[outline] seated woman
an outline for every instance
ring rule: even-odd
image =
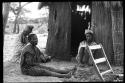
[[[65,77],[70,78],[72,74],[77,69],[75,68],[67,70],[61,70],[49,67],[47,67],[39,64],[42,62],[46,62],[48,60],[46,59],[51,59],[51,57],[46,55],[46,58],[42,52],[40,52],[40,51],[36,46],[38,42],[37,36],[34,34],[30,34],[28,38],[29,42],[30,43],[26,45],[22,51],[21,60],[20,66],[21,68],[21,72],[26,75],[37,76],[50,76],[61,77]]]
[[[86,40],[87,41],[84,41],[80,42],[79,48],[78,49],[78,53],[76,57],[76,59],[78,62],[79,66],[85,66],[92,65],[92,60],[91,62],[90,56],[88,52],[86,47],[88,46],[95,45],[97,44],[94,42],[93,31],[89,30],[85,30]]]
[[[20,61],[20,57],[22,48],[28,43],[28,41],[27,37],[32,31],[32,30],[34,27],[30,25],[26,26],[22,33],[18,35],[18,36],[15,42],[14,54],[11,60],[12,62],[19,63]]]

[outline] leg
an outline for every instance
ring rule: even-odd
[[[62,70],[54,68],[41,65],[40,67],[43,69],[48,70],[50,71],[59,73],[64,74],[68,73],[72,70]]]
[[[55,72],[47,70],[45,70],[45,74],[49,76],[50,75],[51,76],[63,78],[65,77],[70,78],[71,77],[71,73],[66,74],[62,74]]]
[[[79,66],[82,67],[86,67],[89,62],[89,55],[87,51],[87,49],[86,51],[83,47],[81,50],[80,48],[79,55]]]
[[[71,73],[66,74],[62,74],[58,73],[48,70],[40,68],[40,67],[35,66],[31,68],[28,70],[28,75],[35,76],[48,76],[61,77],[65,77],[70,78],[71,77]]]
[[[83,57],[84,53],[83,55],[84,51],[84,48],[80,48],[80,49],[76,58],[78,62],[78,64],[82,64],[83,62]]]
[[[88,54],[87,50],[84,51],[83,63],[86,63],[86,65],[89,61],[89,52]]]

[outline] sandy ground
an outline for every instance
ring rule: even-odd
[[[8,35],[6,34],[5,36],[3,52],[4,54],[3,60],[4,68],[4,72],[3,74],[4,78],[4,82],[65,82],[63,81],[68,82],[81,82],[96,81],[100,81],[100,80],[93,67],[83,68],[78,67],[78,68],[74,76],[75,77],[73,77],[69,79],[60,78],[48,76],[42,76],[36,77],[23,75],[21,74],[19,64],[11,63],[7,61],[10,60],[12,58],[13,54],[14,42],[17,35],[13,34],[15,35],[8,34]],[[77,65],[77,63],[73,61],[72,62],[58,61],[52,61],[50,62],[45,64],[41,64],[44,65],[56,68],[62,69],[67,68],[71,68],[75,65]],[[47,36],[46,34],[37,34],[38,38],[38,47],[42,50],[40,51],[44,51],[46,46]],[[118,73],[123,73],[123,67],[114,67],[113,65],[113,68],[114,72],[120,74]],[[102,67],[103,70],[106,67]]]

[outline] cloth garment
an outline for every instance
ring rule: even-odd
[[[76,58],[76,60],[77,60],[79,64],[88,64],[92,65],[92,59],[91,59],[89,54],[86,48],[86,46],[96,45],[96,43],[95,42],[91,42],[89,45],[86,41],[82,41],[79,46],[78,51]]]
[[[26,36],[22,33],[18,35],[15,41],[15,44],[14,48],[15,46],[14,50],[14,54],[11,60],[13,62],[20,62],[20,57],[22,49],[23,47],[24,49],[24,45],[25,47],[28,42],[28,40],[27,36]]]

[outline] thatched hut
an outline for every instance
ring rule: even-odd
[[[103,44],[106,54],[110,62],[115,64],[118,65],[122,65],[123,63],[124,49],[123,45],[124,47],[123,30],[123,7],[122,2],[118,1],[105,1],[101,2],[92,2],[92,24],[96,27],[93,27],[93,30],[95,34],[96,40],[96,42],[101,43]]]
[[[94,32],[96,41],[98,43],[102,43],[102,46],[103,44],[107,56],[110,62],[113,63],[122,65],[123,61],[124,51],[123,52],[124,46],[123,48],[124,43],[123,36],[123,7],[122,2],[118,1],[106,1],[98,2],[94,1],[96,2],[91,2],[92,9],[91,18],[91,23],[92,27],[91,27]],[[48,38],[47,42],[46,53],[51,56],[55,56],[55,58],[62,60],[70,60],[72,56],[71,55],[71,46],[74,44],[71,44],[72,37],[72,32],[74,28],[73,29],[72,22],[72,6],[71,2],[41,2],[39,5],[39,9],[44,6],[49,6],[49,12],[48,31]],[[80,30],[81,29],[76,28],[76,32],[81,33]],[[73,34],[77,35],[77,33],[75,33]],[[74,39],[74,36],[73,37]]]

